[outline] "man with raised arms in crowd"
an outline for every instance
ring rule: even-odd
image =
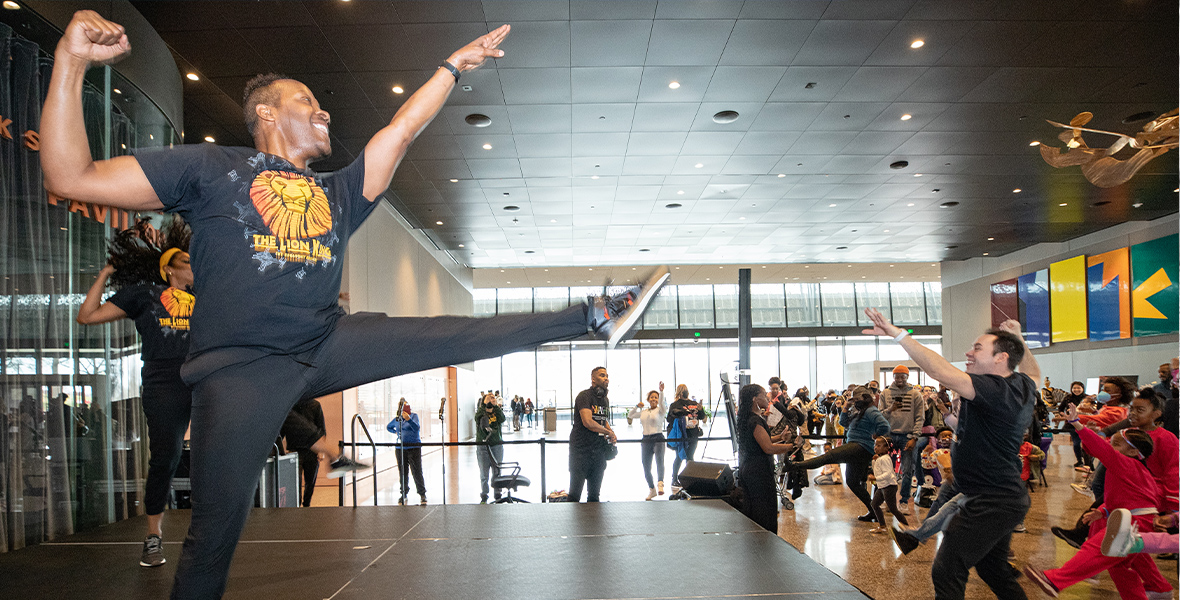
[[[375,134],[354,162],[332,174],[316,174],[308,165],[331,154],[330,117],[304,83],[273,74],[256,77],[247,84],[242,108],[255,148],[233,148],[201,143],[94,162],[87,139],[80,96],[87,68],[116,61],[132,49],[122,27],[89,10],[77,12],[58,43],[41,125],[41,159],[47,189],[64,198],[133,210],[165,210],[181,214],[194,230],[190,249],[195,290],[202,299],[192,315],[191,347],[181,375],[193,391],[191,472],[194,511],[172,589],[172,598],[218,598],[224,592],[234,551],[251,506],[259,475],[288,410],[301,398],[317,397],[398,375],[530,349],[548,341],[573,339],[589,333],[614,345],[629,335],[669,274],[660,267],[642,287],[559,312],[492,317],[391,318],[374,312],[346,315],[338,305],[343,253],[349,238],[376,206],[411,143],[436,115],[463,73],[505,53],[498,48],[511,29],[505,24],[444,58],[434,75],[402,105],[389,124]]]
[[[879,311],[871,308],[864,310],[875,326],[863,333],[892,337],[930,377],[958,393],[961,403],[957,429],[958,443],[952,448],[952,473],[959,491],[965,496],[959,512],[948,525],[931,570],[937,600],[963,599],[971,567],[1001,600],[1016,600],[1027,598],[1007,558],[1013,529],[1024,520],[1030,504],[1027,490],[1021,479],[1022,462],[1018,454],[1038,396],[1039,366],[1021,336],[1019,322],[1010,320],[976,338],[966,354],[966,373],[952,366],[946,359],[910,337],[908,332],[889,323]]]

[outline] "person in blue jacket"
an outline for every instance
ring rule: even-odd
[[[417,414],[412,413],[410,405],[402,397],[400,414],[387,424],[387,431],[399,435],[398,445],[396,451],[400,482],[400,493],[399,504],[404,506],[407,502],[409,473],[413,473],[416,490],[420,498],[420,505],[427,505],[427,500],[422,469],[422,454],[420,432],[420,422]]]
[[[862,386],[854,389],[851,402],[837,400],[835,405],[840,409],[839,423],[845,428],[845,444],[811,460],[790,463],[793,469],[813,469],[830,464],[846,464],[845,483],[868,510],[867,514],[857,517],[860,522],[871,522],[877,520],[866,485],[873,455],[875,438],[889,435],[890,424],[874,405],[874,396],[868,388]]]

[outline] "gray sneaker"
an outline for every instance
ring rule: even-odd
[[[587,324],[589,332],[598,338],[607,340],[607,347],[612,349],[633,335],[646,310],[670,277],[670,272],[666,266],[659,266],[651,273],[642,285],[619,294],[592,298],[587,309]]]
[[[346,474],[351,472],[371,468],[366,464],[354,461],[343,454],[330,464],[330,469],[327,475],[330,479],[343,477]]]
[[[152,534],[146,538],[144,543],[140,561],[140,566],[145,567],[157,567],[167,563],[162,551],[162,540],[158,535]]]

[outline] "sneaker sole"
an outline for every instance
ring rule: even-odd
[[[1043,572],[1027,565],[1024,569],[1024,573],[1029,580],[1033,582],[1047,595],[1053,598],[1059,597],[1059,591],[1048,581]]]
[[[355,468],[347,468],[338,470],[334,470],[327,472],[329,473],[325,476],[329,479],[335,479],[343,477],[347,474],[365,470],[370,467],[359,467]]]
[[[1124,516],[1124,512],[1120,510],[1113,510],[1108,518],[1106,526],[1105,535],[1102,542],[1101,549],[1102,554],[1106,556],[1124,556],[1127,554],[1111,554],[1112,548],[1122,548],[1126,546],[1126,539],[1130,534],[1131,530],[1129,522],[1125,530],[1123,528]]]
[[[648,306],[665,284],[670,277],[670,272],[666,266],[660,266],[650,275],[631,308],[622,318],[614,328],[609,337],[607,345],[608,349],[613,349],[620,343],[629,337],[630,333],[642,318]]]
[[[152,564],[141,561],[139,563],[140,566],[150,568],[157,567],[161,566],[167,562],[166,559],[162,559],[158,564]]]

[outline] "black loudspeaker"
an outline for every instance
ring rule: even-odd
[[[729,494],[734,486],[734,479],[733,472],[729,465],[724,463],[712,463],[692,461],[688,461],[678,477],[681,487],[691,496],[723,496]]]

